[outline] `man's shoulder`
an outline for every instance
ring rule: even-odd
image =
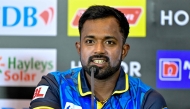
[[[150,90],[146,93],[146,94],[144,98],[143,103],[142,105],[143,109],[148,109],[146,108],[151,109],[167,109],[167,105],[163,96],[158,92],[152,89]]]
[[[60,72],[60,71],[51,72],[47,75],[53,75],[55,79],[56,79],[59,84],[61,83],[61,81],[73,79],[76,79],[78,76],[79,71],[80,73],[81,68],[79,67],[77,68],[75,68],[69,69],[65,71]]]
[[[81,69],[81,67],[77,67],[79,68],[74,68],[63,71],[57,71],[48,73],[55,76],[63,76],[70,75],[74,75],[79,73]]]
[[[151,87],[146,84],[143,82],[142,82],[140,78],[128,76],[130,77],[128,77],[129,81],[129,86],[135,88],[135,89],[139,89],[140,87],[141,91],[145,92],[151,89]]]
[[[143,100],[142,101],[142,107],[140,108],[145,109],[167,109],[167,106],[165,101],[163,97],[160,93],[156,91],[146,84],[142,82],[139,78],[129,76],[129,83],[131,92],[136,92],[141,93],[140,95],[142,96],[143,95],[142,99],[139,95],[139,99]],[[138,96],[137,97],[138,99]]]

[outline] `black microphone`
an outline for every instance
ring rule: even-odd
[[[89,67],[89,69],[88,73],[90,74],[91,78],[91,93],[92,91],[91,98],[91,109],[94,109],[94,75],[97,75],[99,71],[99,68],[97,66],[93,65]]]
[[[89,71],[88,71],[91,77],[92,74],[93,72],[94,76],[98,74],[99,70],[98,66],[94,65],[93,65],[89,67]]]

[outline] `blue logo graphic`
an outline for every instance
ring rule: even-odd
[[[21,13],[19,9],[15,7],[3,7],[3,26],[6,27],[11,27],[17,25],[21,20],[23,16],[23,22],[24,20],[23,24],[24,24],[23,26],[27,27],[31,26],[35,26],[37,23],[37,17],[36,19],[35,15],[37,12],[36,8],[34,7],[24,7],[23,12],[24,10],[24,14],[25,15],[21,16]],[[9,14],[6,14],[10,11],[11,11],[15,12],[17,16],[14,22],[10,23],[8,23],[8,17],[12,17],[7,15]],[[29,22],[30,19],[32,22],[31,24],[27,23]],[[31,11],[31,13],[28,12]]]
[[[174,89],[190,89],[190,84],[187,83],[190,83],[190,51],[188,50],[160,50],[158,51],[157,52],[157,70],[156,68],[157,74],[157,79],[156,77],[157,83],[157,88]]]
[[[36,12],[38,12],[36,7],[30,6],[26,6],[21,9],[17,7],[13,6],[5,6],[3,7],[2,8],[2,16],[3,14],[2,21],[2,26],[5,27],[14,27],[18,25],[20,23],[21,23],[23,27],[33,27],[38,24],[38,19],[41,18],[42,22],[43,20],[46,26],[47,24],[52,22],[54,15],[55,11],[54,13],[54,8],[52,7],[48,7],[50,8],[46,9],[39,13]],[[15,15],[15,17],[12,16]]]

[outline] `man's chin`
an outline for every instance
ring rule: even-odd
[[[104,69],[99,69],[99,71],[97,75],[95,75],[95,78],[101,80],[102,80],[109,78],[112,74],[113,76],[113,72],[109,72]]]

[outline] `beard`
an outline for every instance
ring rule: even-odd
[[[118,71],[120,67],[122,59],[121,60],[121,56],[120,58],[117,62],[116,66],[114,66],[112,67],[110,63],[110,59],[106,56],[102,55],[92,55],[94,56],[90,56],[88,60],[88,64],[86,65],[84,65],[81,61],[82,65],[83,69],[84,67],[85,72],[86,72],[90,75],[91,75],[91,71],[90,73],[89,68],[93,65],[90,65],[90,62],[92,62],[92,59],[95,58],[105,58],[107,63],[108,63],[108,66],[105,68],[98,67],[99,69],[98,68],[99,72],[95,75],[94,74],[94,78],[101,80],[102,80],[106,79],[110,77]]]

